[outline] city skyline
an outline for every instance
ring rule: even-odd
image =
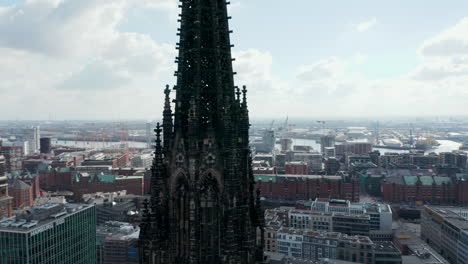
[[[266,8],[261,0],[237,0],[231,6],[234,52],[237,85],[247,84],[250,93],[249,102],[252,118],[324,116],[328,118],[386,116],[459,116],[468,115],[464,102],[468,97],[464,84],[468,79],[468,19],[463,12],[468,3],[461,1],[449,1],[452,5],[435,1],[394,1],[385,4],[362,1],[351,3],[296,1],[292,3],[271,0]],[[152,1],[109,1],[31,0],[27,1],[9,0],[0,2],[0,53],[4,59],[0,65],[2,82],[0,87],[4,100],[0,107],[0,120],[65,119],[158,119],[163,102],[161,94],[165,84],[174,85],[176,27],[177,1],[168,0]]]

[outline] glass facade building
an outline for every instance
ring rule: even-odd
[[[49,204],[42,206],[33,208],[16,217],[0,221],[0,264],[96,264],[96,218],[95,207],[91,205],[78,205]]]

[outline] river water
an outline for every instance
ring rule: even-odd
[[[72,147],[89,148],[116,148],[120,146],[121,142],[89,142],[77,141],[75,144],[75,141],[55,141],[51,142],[55,145],[59,145]],[[449,140],[438,140],[441,146],[437,146],[435,149],[431,149],[425,152],[427,153],[436,152],[434,153],[446,152],[450,152],[454,150],[458,150],[461,145],[461,143]],[[316,151],[320,152],[320,144],[315,141],[317,140],[309,139],[292,139],[293,145],[301,145],[310,146]],[[147,147],[145,142],[137,142],[129,141],[125,143],[127,143],[128,147],[133,148],[143,149]],[[398,153],[408,153],[408,150],[394,150],[390,149],[374,148],[374,150],[379,150],[382,154],[387,152]],[[280,145],[275,146],[280,150]]]
[[[426,153],[430,153],[434,152],[437,153],[446,152],[450,152],[454,150],[458,150],[461,145],[461,143],[449,140],[439,140],[437,141],[441,144],[434,149],[430,149],[426,151]],[[310,146],[316,151],[320,152],[320,143],[317,143],[316,140],[310,139],[293,139],[293,145],[303,145]],[[406,150],[396,150],[390,149],[376,148],[372,148],[375,150],[379,150],[382,154],[387,152],[396,153],[407,153],[410,151]],[[279,145],[276,146],[279,150],[282,147]]]
[[[54,145],[58,145],[72,147],[87,148],[91,149],[98,148],[96,149],[109,148],[116,148],[120,147],[121,143],[122,142],[92,142],[78,141],[76,142],[72,140],[68,141],[59,140],[55,140],[51,142]],[[123,143],[127,143],[128,147],[133,148],[143,149],[147,147],[146,143],[142,142],[138,142],[128,141]]]

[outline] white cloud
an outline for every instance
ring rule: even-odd
[[[468,17],[461,20],[458,24],[453,27],[446,30],[433,38],[426,41],[420,50],[420,54],[425,57],[442,57],[451,56],[468,55]]]
[[[56,112],[58,118],[132,118],[159,117],[159,112],[154,110],[163,107],[159,99],[165,83],[170,81],[167,76],[171,76],[174,66],[175,49],[172,45],[154,42],[148,35],[120,32],[117,27],[130,7],[135,7],[137,2],[128,0],[29,0],[22,5],[1,9],[0,17],[0,76],[3,80],[0,84],[1,98],[8,98],[0,106],[1,119],[29,118],[47,118],[48,114]],[[155,5],[151,8],[167,8],[170,4],[159,7]]]
[[[374,17],[367,21],[360,23],[356,25],[356,30],[359,32],[364,32],[369,30],[375,26],[378,22],[376,18]]]
[[[288,99],[283,95],[291,92],[290,86],[285,82],[273,74],[272,69],[273,63],[274,63],[272,54],[267,51],[263,51],[255,49],[249,49],[233,53],[233,57],[236,59],[233,65],[234,69],[237,73],[235,76],[236,85],[241,86],[246,85],[248,89],[249,108],[255,117],[268,117],[274,115],[284,115],[284,109],[271,106],[286,103]]]
[[[175,50],[171,44],[157,43],[150,36],[141,33],[121,32],[117,29],[129,8],[156,8],[170,12],[176,12],[177,1],[173,0],[150,1],[120,0],[29,0],[23,5],[0,9],[0,91],[3,100],[0,106],[0,119],[26,118],[31,119],[47,119],[50,113],[57,113],[57,118],[69,119],[124,118],[158,119],[161,115],[162,105],[162,92],[166,83],[174,84],[173,77]],[[366,60],[367,56],[358,53],[350,58],[326,57],[314,63],[287,70],[294,72],[291,79],[276,74],[274,65],[278,62],[270,51],[250,49],[234,53],[237,86],[247,84],[249,92],[249,105],[253,117],[315,116],[380,115],[433,115],[436,107],[437,114],[467,114],[468,84],[468,18],[424,43],[419,52],[422,58],[421,65],[404,75],[397,78],[371,80],[354,75],[356,68]],[[375,18],[359,25],[362,32],[371,28],[378,22]]]
[[[335,57],[333,57],[323,60],[311,65],[303,66],[298,69],[297,77],[301,80],[306,81],[310,81],[320,79],[327,79],[336,78],[343,74],[346,67],[346,62]]]
[[[368,56],[360,53],[356,53],[358,54],[355,54],[353,58],[353,62],[354,62],[359,65],[360,64],[364,63],[368,58]]]
[[[454,40],[461,44],[468,38],[466,33],[462,34],[466,18],[461,23],[425,42],[422,46],[422,60],[420,65],[407,73],[395,78],[377,79],[368,79],[355,74],[355,68],[368,58],[364,55],[358,54],[348,59],[333,57],[326,58],[312,64],[298,67],[296,71],[296,82],[290,82],[278,89],[268,89],[276,83],[282,81],[277,78],[273,82],[272,63],[274,58],[271,54],[263,60],[255,56],[251,57],[252,65],[246,68],[248,72],[260,69],[261,74],[254,74],[255,83],[262,83],[262,77],[266,85],[261,90],[270,91],[276,91],[275,99],[271,100],[269,95],[264,94],[264,99],[258,104],[274,113],[268,116],[283,116],[287,114],[295,116],[309,118],[316,116],[329,117],[358,116],[384,116],[409,115],[413,116],[442,115],[468,115],[466,104],[468,97],[468,90],[465,86],[468,82],[468,52],[461,46],[454,51],[434,53],[443,49],[435,47],[445,43],[450,43]],[[260,65],[256,65],[256,61],[265,61]],[[263,115],[268,110],[260,111]]]

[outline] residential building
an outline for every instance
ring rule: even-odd
[[[261,189],[262,191],[261,195],[267,199],[276,200],[290,200],[294,201],[301,200],[309,200],[321,197],[330,197],[336,199],[343,199],[353,201],[359,201],[359,179],[351,175],[344,174],[336,176],[310,175],[255,175],[256,187]]]
[[[371,152],[372,150],[372,144],[370,143],[350,142],[342,144],[338,145],[335,145],[336,153],[336,155],[344,155],[345,153],[360,154],[367,154]]]
[[[308,165],[307,166],[308,171],[315,172],[319,172],[323,170],[323,161],[322,163],[323,158],[321,154],[319,153],[311,153],[307,152],[301,153],[296,152],[294,155],[294,159],[295,161],[304,162]],[[297,173],[288,172],[286,173],[293,174],[299,174]]]
[[[85,264],[96,264],[96,230],[95,211],[94,206],[90,205],[70,204],[46,204],[46,205],[35,207],[24,212],[12,218],[8,218],[0,221],[0,263],[17,264],[33,263],[38,264],[47,264],[51,263],[58,264],[80,263]]]
[[[9,173],[17,173],[21,172],[22,168],[23,146],[17,145],[13,143],[9,142],[4,142],[3,147],[2,145],[1,151],[5,159],[5,164],[6,172]]]

